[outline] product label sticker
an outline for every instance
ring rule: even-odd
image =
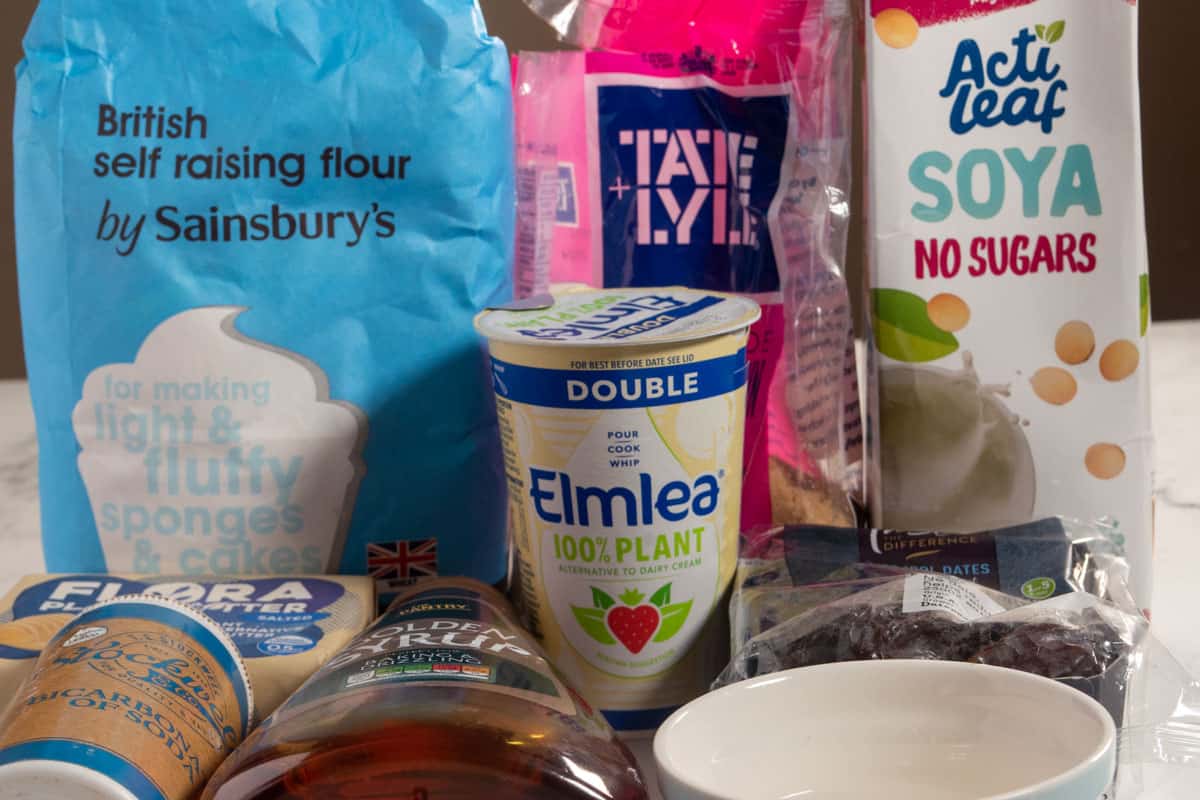
[[[1068,613],[1079,613],[1101,605],[1102,601],[1094,595],[1085,591],[1075,591],[1036,603],[1036,608],[1048,611],[1060,611]]]
[[[1000,588],[995,539],[990,532],[961,534],[932,532],[916,533],[872,529],[859,531],[859,557],[865,562],[928,570],[969,580],[994,589]]]
[[[319,698],[382,683],[419,683],[446,686],[469,685],[530,700],[569,716],[576,712],[572,697],[524,632],[511,626],[505,615],[473,591],[439,587],[416,595],[398,607],[392,608],[371,628],[347,646],[289,700],[288,708],[298,708]]]
[[[827,576],[854,563],[880,565],[953,576],[1008,594],[1036,601],[1074,591],[1076,586],[1086,583],[1086,569],[1079,573],[1078,555],[1072,539],[1059,518],[1048,518],[1003,529],[966,532],[907,531],[810,525],[789,526],[782,534],[789,573],[797,586],[825,581]]]
[[[183,577],[162,578],[150,581],[107,575],[56,576],[30,585],[15,596],[9,616],[0,608],[0,659],[32,659],[72,617],[95,604],[121,596],[144,594],[166,598],[201,610],[224,630],[237,646],[242,657],[247,659],[296,654],[313,649],[325,636],[332,609],[346,596],[346,587],[340,583],[318,578],[194,579]]]
[[[536,301],[531,308],[523,303],[490,310],[476,320],[478,330],[493,341],[555,343],[573,346],[598,341],[627,347],[694,340],[736,331],[753,323],[761,316],[760,308],[755,302],[738,297],[676,287],[654,289],[622,289],[566,292],[553,296],[551,307]],[[623,363],[594,365],[590,368],[624,368]]]
[[[970,622],[985,617],[1004,612],[1004,608],[973,585],[937,574],[919,573],[908,577],[904,583],[903,613],[935,611],[950,613],[964,622]]]
[[[555,222],[558,226],[579,227],[579,218],[577,188],[575,177],[575,165],[571,162],[558,163]]]
[[[538,533],[540,574],[553,612],[569,643],[596,668],[618,678],[642,678],[661,672],[682,658],[703,628],[708,611],[716,601],[727,499],[739,465],[728,462],[733,453],[730,438],[731,403],[745,383],[745,351],[730,355],[679,366],[625,371],[623,379],[604,371],[522,369],[547,374],[546,383],[557,382],[560,390],[540,392],[541,401],[510,388],[514,405],[502,415],[502,430],[516,425],[518,439],[530,434],[544,438],[552,451],[523,453],[527,501],[520,514]],[[663,387],[654,398],[614,399],[604,413],[586,398],[569,403],[571,387],[619,386],[618,395],[655,382]]]

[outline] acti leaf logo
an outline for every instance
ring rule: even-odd
[[[585,633],[600,644],[621,645],[632,654],[639,654],[651,641],[660,643],[668,641],[678,634],[687,620],[693,605],[692,599],[679,603],[671,603],[672,584],[668,583],[660,587],[645,603],[645,594],[634,588],[628,588],[616,599],[601,589],[591,586],[593,603],[591,607],[572,606],[573,614]]]

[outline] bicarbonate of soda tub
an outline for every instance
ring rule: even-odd
[[[160,597],[141,595],[121,598],[96,605],[74,618],[48,645],[0,723],[0,798],[54,797],[63,800],[187,800],[202,790],[205,780],[249,732],[255,715],[249,678],[234,643],[215,622],[194,609]]]
[[[1149,605],[1152,532],[1148,358],[1149,288],[1141,174],[1135,4],[1124,0],[867,0],[868,36],[871,305],[877,370],[872,407],[871,503],[876,525],[915,530],[968,531],[1002,527],[1054,515],[1104,521],[1118,529],[1133,569],[1132,588],[1141,606]]]
[[[718,603],[728,587],[736,564],[742,472],[748,329],[761,313],[753,300],[681,288],[578,291],[561,295],[543,310],[483,312],[475,324],[489,340],[509,486],[516,594],[527,623],[544,644],[551,659],[610,720],[619,733],[653,729],[679,705],[704,691],[727,656]]]

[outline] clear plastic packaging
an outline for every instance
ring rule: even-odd
[[[1100,526],[1059,519],[1072,551],[1067,580],[1071,590],[1038,600],[1001,591],[939,571],[922,571],[865,562],[846,563],[812,583],[795,582],[787,569],[785,529],[777,529],[746,540],[731,608],[734,657],[715,687],[786,669],[843,661],[886,659],[931,659],[969,662],[1018,669],[1064,682],[1095,698],[1109,710],[1120,729],[1120,769],[1112,797],[1170,799],[1195,796],[1200,771],[1183,768],[1200,766],[1200,685],[1154,637],[1128,590],[1128,567],[1113,531]]]
[[[1132,674],[1124,726],[1119,730],[1118,748],[1120,767],[1114,797],[1120,800],[1139,798],[1143,800],[1181,800],[1200,796],[1200,684],[1153,635],[1148,635],[1135,653],[1130,665]]]
[[[843,661],[890,659],[927,659],[974,662],[1009,667],[1072,683],[1105,705],[1119,722],[1123,714],[1126,665],[1135,644],[1143,638],[1145,619],[1085,593],[1074,593],[1036,604],[959,579],[938,574],[910,573],[849,583],[857,591],[792,617],[747,642],[718,682],[725,683],[787,669]]]
[[[853,18],[849,4],[843,0],[526,0],[529,6],[584,52],[521,53],[516,68],[518,196],[517,294],[533,296],[561,283],[583,283],[604,288],[675,285],[750,295],[764,307],[747,349],[749,368],[741,529],[776,523],[850,524],[853,516],[846,496],[862,489],[862,436],[850,302],[843,268],[849,211]]]
[[[1126,595],[1126,565],[1120,554],[1120,539],[1114,530],[1067,519],[1053,517],[1010,528],[964,534],[835,528],[820,526],[786,526],[754,532],[743,539],[731,613],[733,652],[772,626],[812,608],[866,590],[915,568],[968,578],[984,586],[1029,599],[1043,599],[1074,591],[1084,591],[1131,608],[1134,602]]]

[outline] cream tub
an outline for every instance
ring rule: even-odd
[[[728,655],[718,602],[729,586],[736,563],[747,384],[746,349],[749,327],[760,315],[756,304],[744,298],[679,288],[576,291],[558,296],[548,309],[486,311],[476,319],[477,328],[489,341],[510,495],[515,593],[528,626],[540,637],[551,658],[619,730],[626,733],[651,730],[680,705],[706,690]]]

